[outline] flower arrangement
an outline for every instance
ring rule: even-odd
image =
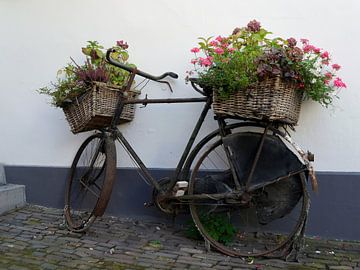
[[[200,86],[217,92],[224,99],[237,91],[249,88],[259,82],[271,78],[280,77],[284,80],[297,84],[298,89],[304,93],[305,98],[309,98],[325,106],[331,104],[339,88],[346,88],[346,84],[336,74],[341,67],[337,64],[331,62],[330,53],[313,45],[306,39],[301,39],[299,43],[295,38],[284,39],[279,37],[275,38],[268,38],[270,32],[261,27],[258,21],[252,20],[244,28],[236,28],[231,35],[206,38],[200,38],[199,46],[192,48],[191,52],[196,56],[190,61],[194,66],[193,70],[188,72],[190,76],[197,75]]]
[[[85,64],[79,65],[71,58],[72,62],[67,64],[64,68],[60,69],[57,74],[57,81],[50,87],[43,87],[38,90],[39,93],[51,96],[52,100],[52,105],[63,108],[73,101],[75,99],[91,89],[93,82],[101,82],[122,87],[127,81],[128,77],[128,73],[124,70],[115,66],[108,64],[105,59],[106,53],[103,46],[102,46],[96,41],[88,41],[87,46],[82,48],[82,52],[85,56]],[[129,55],[127,51],[128,47],[129,47],[127,43],[121,40],[116,42],[111,57],[119,62],[124,63],[130,66],[135,66],[127,62]]]

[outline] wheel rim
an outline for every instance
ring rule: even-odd
[[[190,205],[191,215],[201,235],[211,243],[213,247],[230,256],[262,256],[284,251],[292,241],[295,235],[300,232],[305,222],[308,200],[307,200],[305,184],[299,174],[254,191],[244,198],[242,203],[220,201],[215,204],[213,200],[196,202]],[[189,185],[189,194],[212,193],[221,193],[236,187],[233,183],[229,165],[221,141],[214,144],[203,154],[195,165]],[[291,207],[286,205],[289,200],[282,201],[278,195],[279,189],[283,192],[292,192],[293,199]],[[223,227],[224,233],[215,233],[214,224],[218,227]],[[232,236],[232,242],[228,241]],[[280,217],[285,213],[284,217]],[[273,210],[272,214],[268,215]]]
[[[83,143],[75,157],[74,161],[72,165],[68,181],[67,190],[65,198],[65,215],[69,228],[74,231],[84,231],[94,222],[95,218],[94,211],[99,200],[104,186],[106,174],[106,168],[107,156],[104,138],[98,134],[90,137]]]

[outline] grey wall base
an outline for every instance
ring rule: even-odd
[[[25,185],[7,184],[5,185],[0,186],[0,214],[4,213],[11,210],[15,208],[23,207],[25,205],[26,201],[25,190]]]
[[[319,194],[314,194],[310,190],[311,204],[306,232],[307,235],[350,240],[360,240],[360,196],[358,195],[360,190],[360,173],[322,172],[317,174],[319,183]],[[64,194],[65,185],[68,169],[64,168],[36,167],[24,167],[10,166],[5,168],[8,182],[10,183],[26,185],[27,199],[29,203],[37,204],[57,208],[63,208]],[[124,168],[117,171],[117,177],[110,202],[107,209],[107,214],[119,216],[140,217],[150,219],[172,220],[163,214],[154,207],[148,208],[144,208],[144,203],[151,201],[152,188],[143,182],[135,169],[128,169]],[[151,171],[154,176],[159,179],[173,174],[173,170],[167,169],[152,169]]]
[[[11,184],[7,184],[6,179],[5,171],[3,166],[4,165],[0,164],[0,214],[16,208],[24,206],[26,202],[25,187],[24,185]]]

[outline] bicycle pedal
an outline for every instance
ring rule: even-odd
[[[184,195],[185,193],[185,191],[181,189],[180,189],[176,191],[174,195],[175,197],[179,197]]]
[[[188,182],[186,181],[179,181],[177,182],[176,183],[174,189],[177,190],[182,189],[186,189],[188,186]]]

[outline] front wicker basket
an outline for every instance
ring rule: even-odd
[[[111,122],[114,115],[117,102],[121,88],[103,83],[95,82],[90,90],[67,106],[63,108],[67,120],[70,126],[71,130],[74,134],[91,130],[102,128],[108,126]],[[135,112],[135,104],[128,104],[125,105],[118,124],[119,124],[133,120]],[[138,91],[130,90],[127,97],[129,99],[135,98],[139,93]]]
[[[234,93],[227,99],[223,98],[214,90],[213,110],[216,115],[228,117],[237,117],[245,119],[275,121],[293,125],[297,124],[300,112],[303,93],[298,89],[296,84],[288,81],[285,81],[278,77],[275,77],[258,82],[256,85],[244,91],[238,91]]]

